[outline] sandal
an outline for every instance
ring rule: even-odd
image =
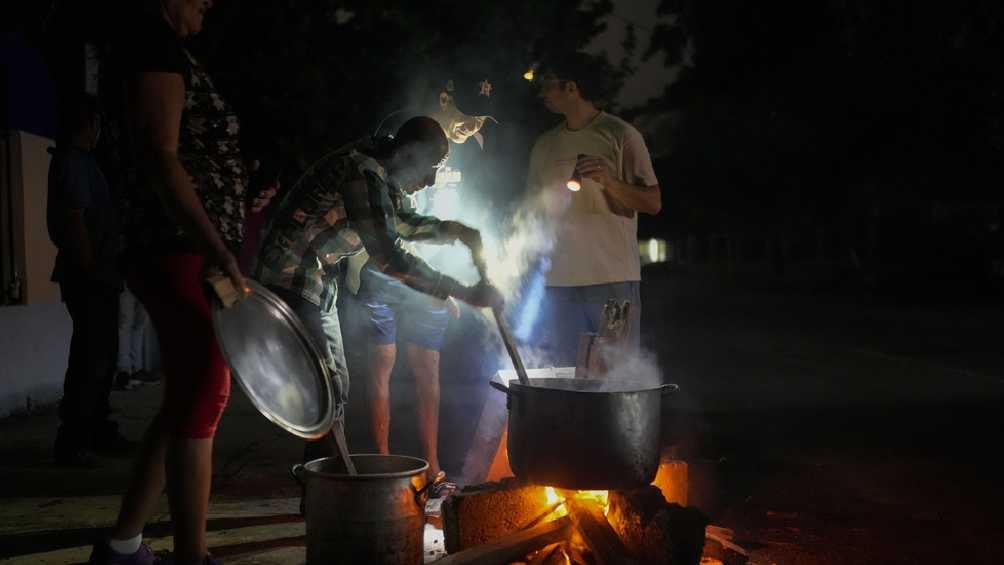
[[[443,498],[450,495],[458,489],[458,485],[456,483],[443,479],[431,486],[429,497],[432,498]]]

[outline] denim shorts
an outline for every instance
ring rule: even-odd
[[[396,279],[382,274],[367,267],[362,270],[360,289],[357,297],[368,314],[368,325],[372,342],[378,345],[396,344],[399,332],[405,342],[427,349],[437,351],[441,349],[449,322],[449,314],[442,300],[423,294],[408,287]]]

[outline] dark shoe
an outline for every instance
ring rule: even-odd
[[[79,447],[67,447],[65,448],[56,448],[54,458],[57,465],[65,467],[82,468],[94,468],[97,464],[94,455],[86,449]]]
[[[134,390],[142,386],[142,381],[138,380],[135,375],[124,371],[119,371],[114,378],[114,383],[113,387],[115,390],[126,391]]]
[[[140,549],[136,552],[132,554],[121,554],[111,549],[105,541],[94,545],[88,564],[89,565],[162,565],[163,561],[155,555],[152,549],[146,544],[141,544]]]
[[[116,455],[129,456],[134,454],[138,448],[140,444],[124,437],[118,430],[118,423],[111,421],[105,421],[98,425],[98,428],[94,435],[92,447],[96,452],[109,455]]]
[[[60,466],[82,468],[88,468],[96,466],[96,462],[94,458],[93,453],[69,434],[61,427],[56,439],[54,447],[54,459],[56,464]]]
[[[142,370],[134,373],[131,378],[142,385],[153,384],[157,384],[161,382],[161,373],[159,370],[155,371],[148,371]]]

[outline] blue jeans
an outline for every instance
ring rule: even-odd
[[[118,371],[132,374],[141,371],[152,372],[160,368],[159,347],[155,330],[146,309],[129,289],[125,287],[119,297],[118,340],[118,360],[117,365]]]
[[[575,366],[581,333],[598,333],[604,306],[609,299],[626,300],[631,302],[629,343],[635,347],[639,346],[641,308],[640,285],[638,281],[623,282],[573,287],[546,287],[540,317],[533,341],[542,347],[550,363],[557,367]]]

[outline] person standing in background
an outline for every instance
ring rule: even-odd
[[[528,178],[528,193],[537,197],[542,211],[556,227],[556,238],[546,278],[546,290],[538,336],[556,366],[575,366],[580,336],[584,333],[598,333],[604,306],[608,300],[630,301],[629,340],[636,347],[639,342],[641,304],[640,291],[640,259],[637,242],[637,213],[656,214],[661,210],[661,190],[643,137],[631,124],[600,109],[605,94],[604,81],[608,72],[597,65],[598,59],[581,53],[569,53],[545,59],[535,80],[539,96],[549,111],[565,117],[560,124],[540,136],[532,149]],[[583,179],[576,192],[565,186],[574,173]]]
[[[60,465],[87,466],[94,463],[93,451],[121,443],[117,423],[109,419],[109,399],[116,362],[118,298],[123,283],[118,268],[120,233],[116,202],[93,154],[100,134],[100,120],[96,98],[82,93],[64,114],[65,133],[51,152],[48,186],[47,225],[50,238],[58,249],[52,279],[59,284],[61,295],[72,320],[72,337],[62,399],[59,406],[60,425],[54,447],[55,462]]]
[[[159,369],[160,363],[156,332],[144,307],[127,286],[122,291],[119,298],[118,333],[118,361],[115,388],[128,390],[144,384],[160,382]]]

